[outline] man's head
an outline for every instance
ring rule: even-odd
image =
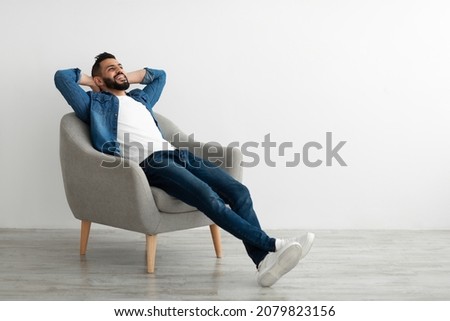
[[[92,68],[91,74],[93,79],[95,83],[101,90],[106,91],[110,90],[117,91],[123,91],[129,88],[130,85],[123,69],[122,65],[116,60],[115,56],[109,53],[105,52],[96,56],[96,60]]]

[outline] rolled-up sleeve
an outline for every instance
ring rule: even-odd
[[[152,108],[160,98],[160,97],[166,82],[166,74],[164,70],[153,69],[146,67],[146,74],[143,79],[141,84],[147,85],[142,89],[148,95],[149,99],[149,103]]]

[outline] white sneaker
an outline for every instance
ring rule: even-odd
[[[302,254],[301,259],[303,259],[309,252],[313,244],[315,238],[315,234],[309,232],[299,237],[293,240],[301,244],[302,248]]]
[[[279,239],[281,247],[281,248],[287,244],[294,242],[295,242],[299,243],[302,247],[302,254],[300,259],[303,259],[309,252],[311,248],[315,238],[315,234],[309,232],[299,237],[286,239]]]
[[[302,246],[296,242],[286,244],[279,250],[275,252],[271,252],[262,260],[258,266],[257,279],[258,284],[264,287],[268,287],[272,285],[278,281],[282,276],[291,270],[297,265],[300,260],[302,253]]]

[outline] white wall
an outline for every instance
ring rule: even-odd
[[[446,1],[376,0],[276,0],[129,1],[107,0],[94,1],[6,0],[0,3],[1,57],[0,79],[2,92],[0,125],[1,149],[1,180],[0,227],[33,228],[78,227],[65,201],[58,157],[58,127],[61,116],[71,111],[53,85],[53,74],[57,69],[77,66],[89,73],[94,56],[103,51],[113,52],[129,71],[146,66],[166,69],[169,80],[156,110],[170,117],[201,140],[215,140],[222,143],[254,141],[260,143],[268,132],[277,144],[291,141],[297,153],[309,141],[325,142],[325,132],[332,132],[334,141],[348,141],[339,153],[348,165],[311,168],[304,165],[288,168],[282,165],[292,157],[293,150],[283,157],[271,153],[278,166],[272,168],[263,163],[245,171],[245,182],[252,192],[256,209],[265,228],[450,228],[450,95],[450,4]],[[323,151],[311,153],[311,160],[323,156]],[[262,147],[251,150],[263,157]]]

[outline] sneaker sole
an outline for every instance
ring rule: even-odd
[[[302,252],[302,248],[300,244],[296,243],[292,243],[290,246],[286,247],[286,249],[279,255],[278,259],[272,266],[268,267],[265,271],[261,272],[258,282],[261,286],[265,287],[269,287],[275,283],[284,275],[291,270],[297,265],[300,260]]]
[[[303,245],[302,250],[302,254],[301,259],[303,259],[309,252],[313,244],[315,238],[315,234],[313,233],[307,233],[307,239],[305,243]]]

